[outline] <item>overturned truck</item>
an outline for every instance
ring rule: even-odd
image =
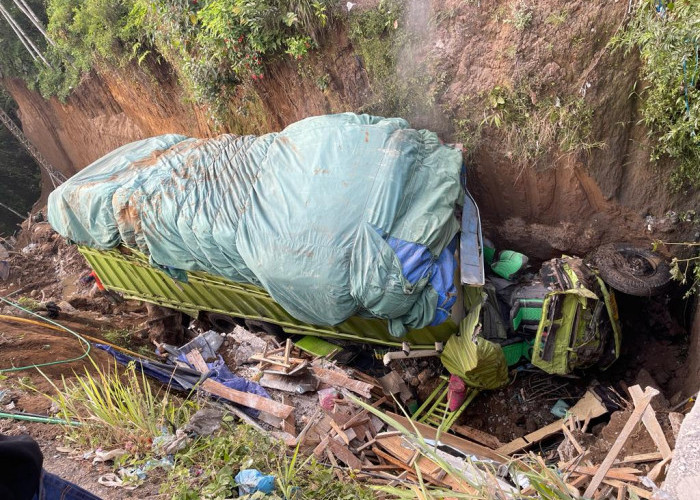
[[[477,388],[493,388],[507,381],[506,366],[525,358],[549,373],[569,373],[579,368],[608,365],[619,356],[621,336],[614,296],[594,268],[577,258],[565,257],[547,262],[540,271],[523,278],[524,258],[515,252],[495,252],[482,238],[478,208],[467,190],[461,151],[441,142],[433,132],[411,129],[405,120],[347,113],[305,119],[277,133],[255,136],[224,135],[203,140],[170,134],[128,144],[104,156],[61,185],[49,198],[48,219],[56,231],[77,245],[105,287],[132,298],[172,308],[226,329],[240,317],[278,325],[286,332],[403,348],[398,357],[440,353],[447,369]],[[648,257],[643,272],[654,275],[662,273],[660,262]]]

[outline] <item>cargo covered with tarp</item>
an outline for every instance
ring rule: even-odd
[[[148,256],[152,264],[176,279],[186,279],[186,271],[202,271],[262,287],[295,318],[312,324],[335,325],[356,314],[389,319],[389,332],[399,337],[408,330],[444,322],[456,298],[454,252],[459,225],[454,212],[462,193],[460,185],[461,152],[442,144],[433,132],[411,129],[406,121],[346,113],[305,119],[279,132],[256,137],[227,135],[201,140],[173,134],[156,137],[125,145],[88,166],[54,191],[49,198],[49,221],[56,231],[73,242],[104,251],[122,245],[137,249]]]

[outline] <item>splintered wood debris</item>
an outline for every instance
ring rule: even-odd
[[[659,392],[650,386],[643,390],[638,385],[627,388],[633,411],[600,464],[592,463],[590,450],[582,439],[594,419],[606,414],[608,409],[591,389],[568,411],[565,417],[517,439],[505,444],[489,433],[461,424],[454,424],[448,433],[400,415],[398,400],[409,400],[410,391],[398,373],[392,372],[378,379],[351,369],[342,369],[320,358],[314,358],[288,341],[283,347],[253,355],[251,359],[259,362],[262,386],[297,395],[317,391],[323,396],[318,407],[311,417],[302,417],[299,433],[294,416],[294,402],[291,395],[285,395],[281,401],[232,390],[210,379],[204,380],[199,386],[201,390],[260,411],[258,419],[277,429],[270,433],[292,447],[298,447],[334,468],[336,476],[341,479],[341,470],[352,470],[354,475],[374,484],[395,486],[424,484],[466,494],[477,492],[464,478],[468,477],[497,482],[505,498],[521,498],[536,494],[530,486],[519,491],[494,475],[485,479],[474,462],[461,460],[457,455],[497,465],[507,463],[530,447],[559,435],[575,456],[570,460],[558,462],[558,469],[570,493],[576,498],[628,498],[630,494],[644,499],[652,497],[651,484],[658,485],[673,455],[673,451],[650,403]],[[619,456],[633,431],[640,424],[649,434],[657,450],[633,455]],[[447,474],[443,462],[426,453],[423,447],[438,440],[441,446],[457,452],[448,459],[457,462],[462,475]],[[204,375],[209,371],[199,351],[193,350],[186,356],[191,365]],[[352,400],[358,396],[370,405],[370,409],[361,407]],[[408,436],[384,422],[394,422],[397,427],[411,430]],[[529,454],[545,467],[546,463],[541,456]],[[379,419],[372,410],[380,411],[386,418]],[[683,415],[673,417],[678,425]]]

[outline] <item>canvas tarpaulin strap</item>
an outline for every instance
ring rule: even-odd
[[[123,244],[149,255],[152,262],[176,278],[184,279],[184,271],[202,271],[262,287],[295,318],[311,324],[334,325],[357,313],[388,319],[391,334],[401,336],[410,328],[421,328],[435,322],[437,309],[447,310],[455,288],[451,280],[435,279],[454,270],[454,257],[447,248],[460,227],[453,213],[462,192],[460,185],[461,152],[442,144],[434,132],[410,129],[407,121],[347,113],[305,119],[279,132],[256,137],[225,135],[203,141],[176,135],[165,135],[133,143],[114,151],[78,173],[50,195],[47,218],[58,233],[76,243],[104,250]]]
[[[463,379],[469,386],[480,389],[495,389],[502,386],[508,382],[508,371],[505,357],[500,346],[481,337],[472,340],[474,333],[479,326],[479,319],[482,305],[476,304],[460,324],[460,334],[452,336],[447,342],[441,355],[441,362],[450,373]]]

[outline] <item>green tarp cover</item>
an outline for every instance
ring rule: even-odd
[[[505,356],[500,346],[479,336],[473,341],[473,336],[479,324],[479,318],[482,305],[478,304],[469,311],[467,317],[463,319],[460,325],[460,334],[452,336],[447,342],[441,355],[441,362],[450,373],[463,379],[469,386],[481,389],[496,389],[508,383],[508,370]]]
[[[314,324],[336,324],[357,313],[389,319],[390,333],[400,336],[409,328],[422,328],[434,320],[439,296],[430,284],[430,271],[407,278],[391,245],[413,244],[425,250],[419,257],[435,262],[459,230],[454,210],[462,191],[460,185],[461,153],[442,144],[434,132],[411,129],[404,119],[345,114],[308,118],[278,132],[257,137],[227,135],[201,140],[171,134],[135,142],[116,150],[79,172],[49,196],[48,219],[58,233],[77,243],[99,249],[110,249],[122,243],[148,254],[152,262],[178,278],[183,270],[203,271],[264,287],[278,303],[299,320]]]

